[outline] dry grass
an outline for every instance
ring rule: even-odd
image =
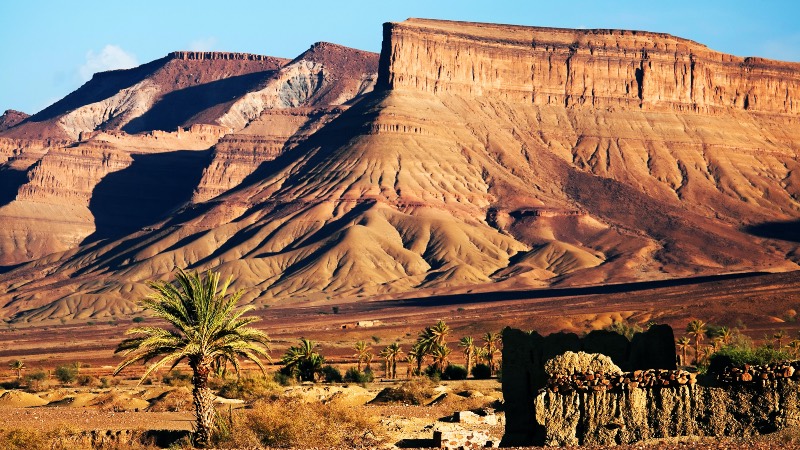
[[[412,405],[424,405],[437,393],[433,390],[437,385],[427,377],[420,377],[408,381],[395,388],[386,388],[378,394],[371,403],[398,403]]]
[[[284,448],[372,448],[381,443],[381,433],[377,421],[367,415],[363,409],[345,405],[338,402],[321,403],[317,402],[304,402],[297,399],[281,398],[272,400],[260,400],[255,402],[251,409],[234,414],[233,424],[227,424],[219,434],[217,445],[223,448],[249,448],[262,446]]]
[[[4,450],[84,450],[88,448],[103,450],[150,450],[159,448],[148,443],[142,443],[143,438],[127,440],[123,442],[93,442],[89,434],[80,432],[67,428],[56,429],[58,430],[42,431],[23,429],[0,430],[0,448]]]

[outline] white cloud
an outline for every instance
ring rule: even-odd
[[[79,68],[78,73],[82,81],[88,81],[94,73],[111,70],[132,68],[138,65],[137,58],[132,54],[127,52],[118,46],[108,44],[100,52],[96,53],[92,50],[89,50],[86,55],[86,62]]]
[[[211,51],[216,48],[217,40],[215,37],[207,37],[194,40],[189,45],[189,50],[194,51]]]

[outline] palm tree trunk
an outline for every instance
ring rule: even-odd
[[[467,371],[467,375],[468,377],[471,371],[472,361],[472,353],[471,351],[467,353],[466,358]]]
[[[392,365],[391,369],[392,373],[391,377],[392,379],[396,379],[396,367],[397,363],[396,361],[396,357],[393,357],[392,360]]]
[[[698,334],[695,338],[695,364],[699,366],[700,360],[699,345],[700,339],[699,341],[699,336]]]
[[[206,365],[197,365],[192,368],[194,373],[193,382],[193,398],[195,406],[196,428],[194,438],[194,444],[196,447],[203,448],[207,447],[210,443],[211,434],[213,430],[215,414],[214,405],[214,395],[208,387],[208,377],[211,369]]]

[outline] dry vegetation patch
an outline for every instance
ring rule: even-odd
[[[368,448],[378,446],[382,441],[382,433],[377,422],[360,408],[345,405],[335,401],[326,403],[297,401],[297,399],[281,397],[282,398],[258,400],[247,410],[234,413],[231,421],[219,433],[217,445],[223,448],[250,448],[256,446],[287,448]]]

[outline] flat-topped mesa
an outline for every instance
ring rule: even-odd
[[[515,26],[417,19],[409,19],[401,23],[385,23],[378,84],[378,88],[476,96],[491,96],[541,105],[586,106],[605,108],[618,106],[657,110],[697,111],[710,113],[731,109],[794,115],[800,114],[800,64],[756,58],[743,58],[714,51],[696,42],[661,33],[604,29],[582,30]]]
[[[248,53],[228,52],[200,51],[175,51],[168,54],[168,58],[172,59],[189,60],[235,60],[258,61],[280,60],[282,58],[276,58],[271,56],[252,54]]]

